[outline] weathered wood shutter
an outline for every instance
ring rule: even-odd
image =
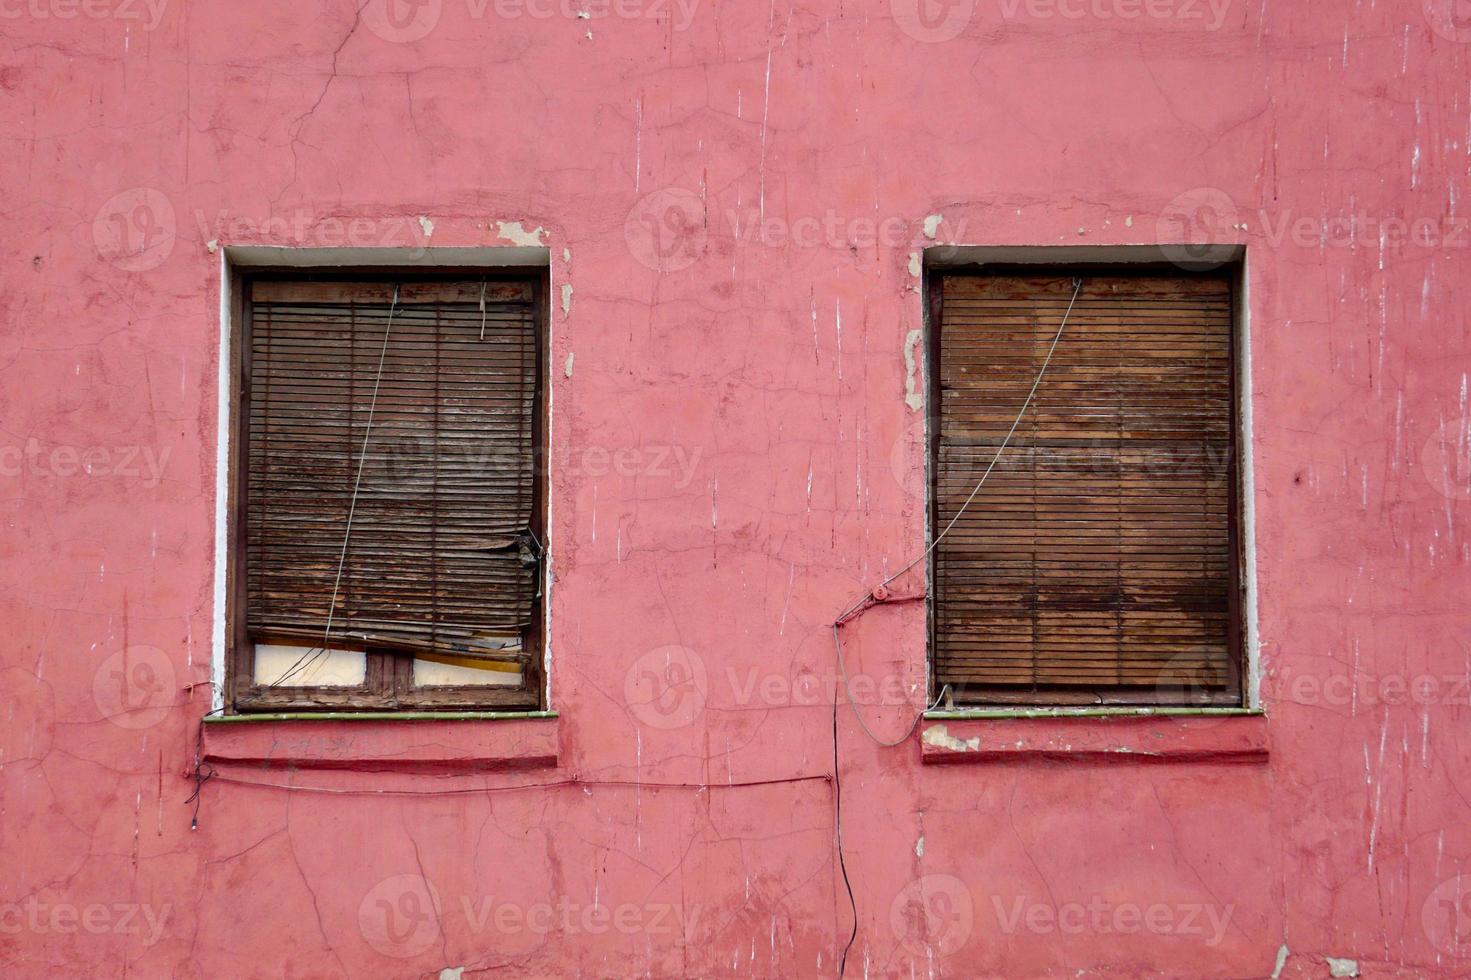
[[[357,648],[446,652],[503,659],[522,657],[537,595],[539,545],[532,533],[536,496],[535,422],[538,363],[533,286],[521,282],[418,283],[392,284],[269,281],[252,284],[249,308],[246,520],[248,629],[254,639],[323,641],[335,587],[331,642]]]
[[[1053,703],[1239,702],[1235,610],[1232,304],[1229,283],[1218,279],[1155,277],[1087,277],[1031,405],[988,480],[934,554],[935,679],[967,699]],[[991,462],[1040,370],[1073,293],[1072,278],[950,275],[940,280],[938,348],[939,420],[934,437],[934,520],[941,529],[954,517]]]

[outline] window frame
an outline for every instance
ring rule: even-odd
[[[1145,261],[1008,261],[947,264],[926,269],[923,293],[923,320],[925,412],[924,451],[926,502],[926,670],[929,704],[936,704],[945,695],[945,708],[977,709],[1162,708],[1247,708],[1252,696],[1248,611],[1248,566],[1243,455],[1250,450],[1246,408],[1242,396],[1246,353],[1244,283],[1242,263],[1230,260],[1219,267],[1193,271],[1165,260]],[[961,693],[940,683],[937,670],[938,633],[935,536],[938,531],[938,453],[942,418],[940,389],[943,322],[943,290],[945,278],[1011,277],[1047,278],[1078,277],[1211,279],[1226,282],[1231,304],[1229,345],[1230,435],[1227,469],[1227,510],[1231,587],[1228,592],[1227,645],[1230,659],[1227,689],[1217,694],[1159,689],[1159,685],[1104,688],[1076,686],[1021,690],[1014,685],[968,685]]]
[[[497,266],[492,268],[375,265],[363,267],[248,266],[229,269],[229,430],[225,606],[224,709],[227,714],[290,712],[359,712],[501,710],[546,710],[547,600],[551,561],[548,516],[550,406],[548,269],[536,266]],[[247,631],[246,467],[249,453],[247,400],[251,366],[251,288],[255,282],[359,282],[368,284],[461,281],[522,282],[531,285],[536,379],[532,413],[533,491],[532,529],[544,547],[527,646],[528,657],[519,686],[454,685],[419,687],[413,685],[414,658],[383,647],[367,646],[363,686],[273,686],[255,683],[255,645]]]

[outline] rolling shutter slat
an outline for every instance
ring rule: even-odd
[[[254,638],[323,640],[360,463],[362,472],[331,623],[332,641],[381,648],[503,657],[496,648],[531,625],[536,597],[537,566],[525,560],[535,501],[534,411],[538,360],[532,290],[522,283],[404,284],[390,323],[393,287],[379,284],[266,282],[254,284],[251,299],[250,378],[247,396],[247,627]],[[368,415],[382,353],[382,373],[370,428]]]
[[[1229,698],[1238,685],[1232,600],[1235,543],[1231,524],[1233,464],[1232,301],[1227,281],[1162,277],[1089,277],[1084,283],[1035,397],[979,494],[934,552],[935,683],[965,690],[1047,694],[1067,690],[1074,698],[1150,702],[1162,687],[1185,684]],[[994,458],[1042,366],[1073,292],[1071,278],[951,275],[941,282],[938,373],[939,412],[933,473],[936,527],[948,526]]]

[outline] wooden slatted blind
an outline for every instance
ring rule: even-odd
[[[254,282],[250,293],[245,404],[248,463],[245,490],[247,627],[252,639],[323,642],[332,601],[331,642],[360,648],[444,652],[495,659],[523,659],[537,593],[535,446],[538,362],[533,290],[528,283],[384,283]]]
[[[962,698],[977,701],[1059,703],[1239,702],[1235,606],[1233,355],[1231,292],[1225,280],[1163,277],[1087,277],[1036,395],[991,475],[934,555],[935,684],[950,684]],[[937,380],[940,405],[934,441],[934,520],[941,529],[953,518],[990,464],[1043,364],[1073,292],[1073,278],[952,275],[940,279]]]

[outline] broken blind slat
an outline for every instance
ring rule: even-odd
[[[936,549],[934,563],[935,680],[978,699],[1157,703],[1177,698],[1226,703],[1238,697],[1234,612],[1232,309],[1229,283],[1205,278],[1086,278],[1036,395],[982,490]],[[1036,379],[1073,293],[1071,278],[950,276],[942,280],[939,362],[940,419],[935,447],[934,486],[936,526],[948,525],[991,462]]]
[[[247,624],[253,638],[323,642],[330,616],[334,644],[503,658],[507,648],[524,650],[536,597],[536,566],[526,559],[534,513],[537,352],[532,288],[525,283],[404,284],[391,319],[392,284],[259,282],[252,286],[247,414]]]

